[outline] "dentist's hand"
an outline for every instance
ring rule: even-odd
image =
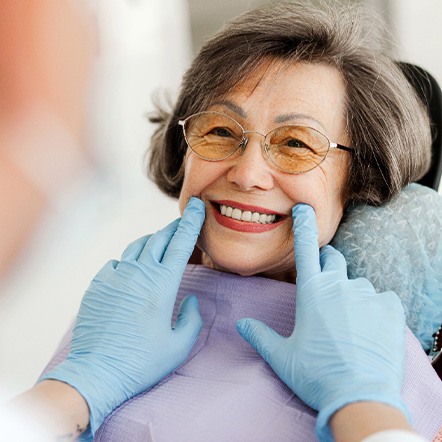
[[[237,322],[238,332],[259,352],[280,378],[309,406],[319,411],[317,423],[317,434],[320,440],[332,440],[329,424],[330,417],[338,410],[347,404],[359,401],[375,401],[389,404],[406,412],[400,396],[405,362],[405,322],[403,309],[400,300],[393,292],[377,293],[369,281],[362,278],[351,280],[347,278],[346,262],[342,254],[330,246],[325,246],[319,253],[317,228],[314,210],[309,205],[299,204],[293,210],[294,245],[297,274],[296,307],[296,319],[292,336],[284,337],[257,320],[246,318]]]
[[[177,320],[173,328],[171,322],[175,300],[181,279],[198,237],[205,215],[204,203],[196,198],[191,198],[181,218],[173,222],[155,234],[141,238],[128,246],[120,261],[111,261],[95,276],[82,301],[73,334],[68,358],[41,379],[55,379],[73,386],[86,400],[90,409],[90,424],[93,435],[107,414],[123,402],[151,387],[183,363],[193,346],[202,326],[202,322],[196,298],[191,295],[182,302]]]

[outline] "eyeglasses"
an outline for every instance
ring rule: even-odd
[[[247,134],[255,133],[264,136],[262,147],[266,157],[277,167],[288,173],[297,174],[308,172],[318,166],[326,157],[330,149],[335,148],[351,152],[351,148],[332,142],[323,134],[314,128],[300,125],[287,125],[278,127],[272,130],[265,135],[254,131],[247,131],[234,119],[222,113],[211,111],[198,112],[178,122],[183,128],[184,136],[187,143],[194,153],[203,159],[210,161],[219,161],[229,158],[240,148],[243,153],[248,143]]]

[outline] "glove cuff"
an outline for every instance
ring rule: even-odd
[[[393,398],[390,396],[381,396],[377,393],[372,395],[365,395],[362,397],[356,396],[352,398],[348,398],[345,400],[338,400],[330,404],[319,411],[316,423],[316,435],[319,441],[324,442],[334,442],[334,438],[330,426],[330,418],[340,409],[349,404],[357,402],[379,402],[396,408],[403,412],[409,422],[411,421],[411,416],[406,406],[400,396]]]

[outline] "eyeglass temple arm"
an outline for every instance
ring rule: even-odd
[[[335,148],[340,149],[345,151],[350,152],[354,149],[353,148],[347,147],[343,145],[336,143],[330,143],[330,148]]]

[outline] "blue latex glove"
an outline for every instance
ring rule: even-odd
[[[65,361],[40,379],[56,379],[67,383],[77,389],[88,403],[90,410],[90,429],[93,435],[109,413],[123,402],[151,387],[183,363],[191,350],[203,324],[196,299],[193,295],[183,300],[176,323],[171,327],[171,319],[181,278],[196,243],[205,215],[204,203],[196,198],[191,198],[182,216],[155,234],[141,238],[128,246],[121,259],[108,262],[94,278],[83,298],[73,333],[69,355]],[[81,438],[87,440],[91,432]]]
[[[299,204],[293,210],[294,246],[297,272],[296,317],[293,334],[288,337],[281,336],[261,322],[249,318],[241,319],[237,324],[238,331],[263,357],[283,382],[311,407],[319,411],[316,429],[318,438],[322,441],[333,440],[329,425],[329,419],[337,410],[347,404],[358,401],[380,401],[406,411],[400,395],[403,379],[405,356],[405,322],[403,309],[399,298],[392,292],[377,294],[369,281],[362,278],[351,280],[347,278],[346,261],[340,252],[330,246],[326,246],[319,252],[316,219],[314,211],[310,206]]]

